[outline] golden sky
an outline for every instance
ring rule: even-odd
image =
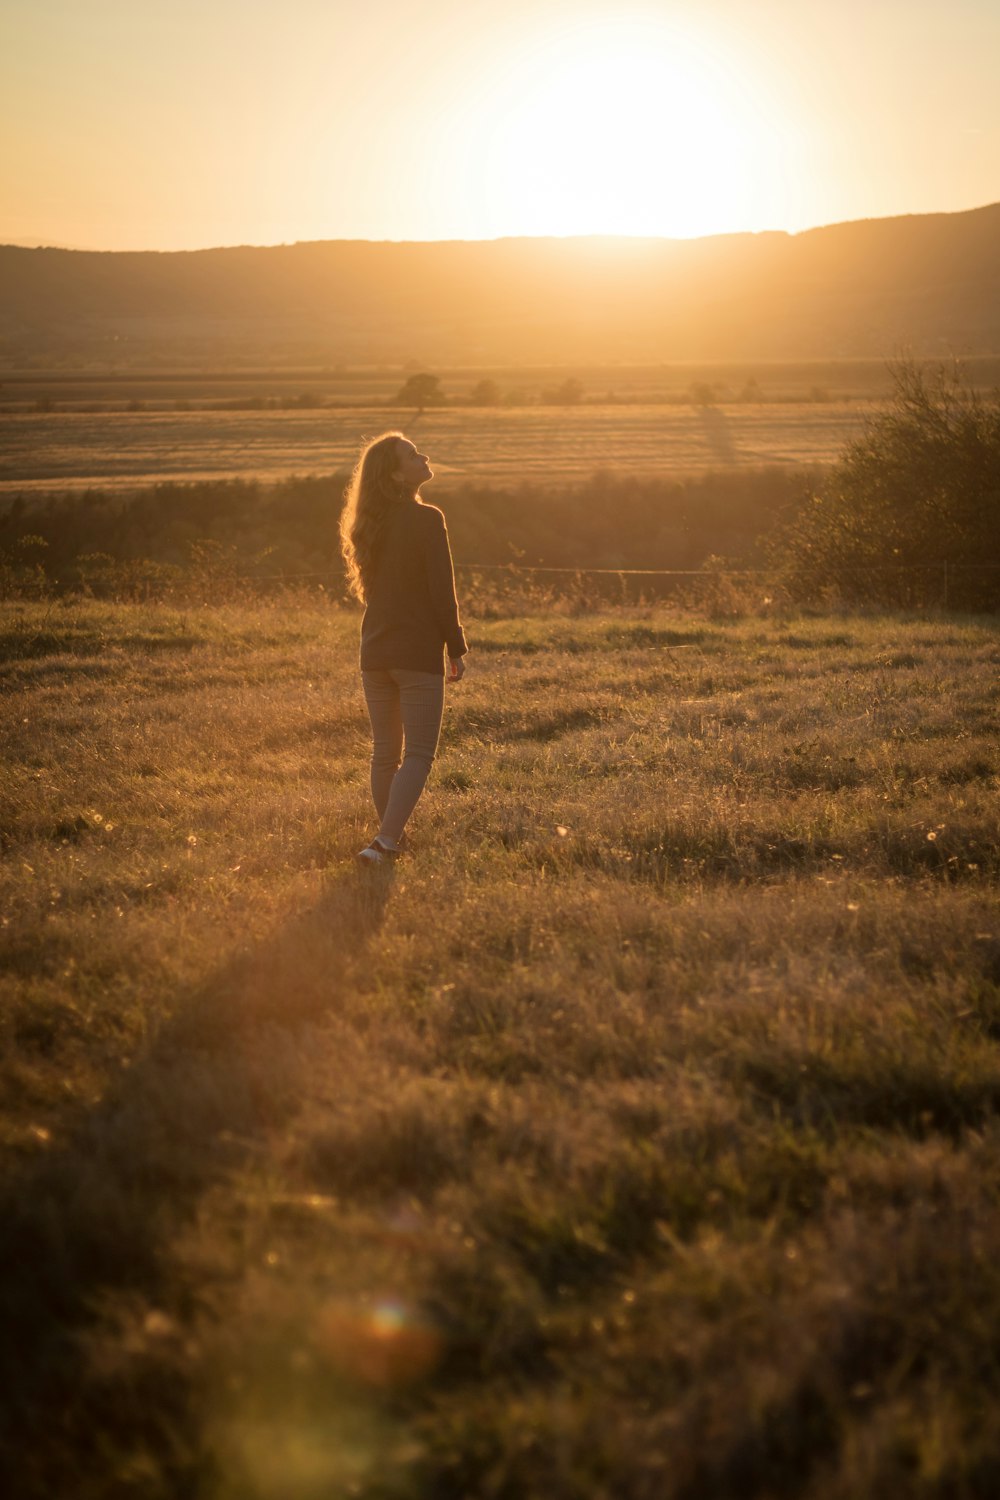
[[[174,249],[338,238],[436,239],[584,233],[690,236],[749,230],[798,229],[847,219],[965,209],[1000,199],[1000,2],[994,0],[598,0],[86,0],[0,0],[0,241],[104,249]]]

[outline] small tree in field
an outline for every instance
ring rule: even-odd
[[[560,405],[579,405],[584,395],[584,388],[581,382],[574,377],[570,377],[555,388],[544,391],[542,395],[543,404]]]
[[[499,404],[501,399],[501,393],[499,385],[495,380],[487,378],[477,382],[470,394],[470,403],[477,406],[495,406]]]
[[[390,403],[391,405],[412,406],[422,410],[426,407],[442,405],[445,400],[439,376],[424,372],[410,375]]]
[[[870,419],[861,438],[848,445],[822,485],[807,497],[779,536],[778,549],[788,587],[798,598],[817,598],[830,590],[849,600],[902,605],[943,601],[962,608],[995,608],[1000,601],[1000,565],[1000,547],[1000,392],[986,399],[967,385],[958,367],[927,370],[906,359],[890,366],[894,389],[890,405]]]

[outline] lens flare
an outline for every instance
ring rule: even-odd
[[[344,1378],[364,1386],[386,1389],[408,1386],[426,1377],[439,1362],[443,1347],[441,1334],[420,1310],[395,1297],[384,1297],[364,1306],[339,1302],[328,1303],[319,1316],[316,1334],[316,1348],[331,1368]]]

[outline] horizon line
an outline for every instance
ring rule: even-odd
[[[794,238],[828,229],[880,222],[888,223],[907,219],[957,217],[1000,207],[1000,199],[965,209],[920,211],[830,221],[795,230],[780,229],[730,230],[698,235],[653,235],[593,232],[574,234],[507,234],[503,235],[431,238],[381,238],[347,236],[262,243],[240,242],[204,245],[164,250],[153,247],[141,249],[110,249],[91,246],[56,244],[25,237],[0,242],[0,249],[54,250],[66,253],[113,255],[195,255],[230,250],[268,250],[330,244],[376,245],[482,245],[526,241],[538,243],[587,241],[686,244],[712,240],[774,236]]]

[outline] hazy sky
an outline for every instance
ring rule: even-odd
[[[1000,199],[1000,3],[996,0],[468,0],[0,0],[0,241],[110,249],[168,249],[335,238],[430,239],[594,232],[685,236],[772,228],[793,230],[847,219],[970,208]]]

